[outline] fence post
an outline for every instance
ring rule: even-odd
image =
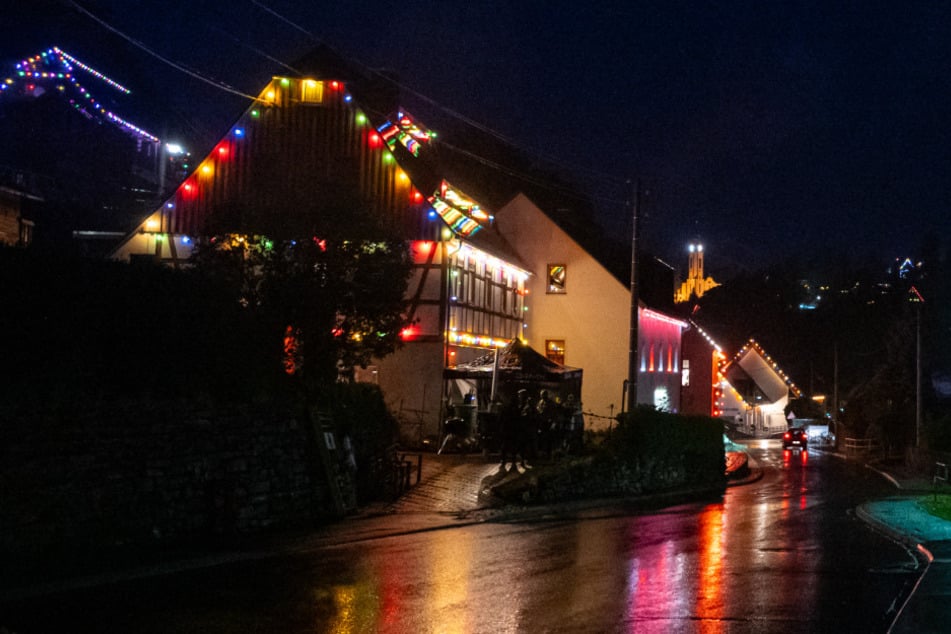
[[[937,500],[938,481],[948,483],[948,470],[947,463],[939,462],[936,461],[935,466],[935,472],[933,478],[933,492],[934,500]]]

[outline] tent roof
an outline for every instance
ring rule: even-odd
[[[577,379],[581,377],[583,370],[562,365],[550,360],[533,349],[527,344],[516,338],[504,348],[498,350],[498,367],[500,375],[525,380],[560,380]],[[459,365],[445,371],[446,378],[474,378],[480,376],[490,376],[495,366],[495,353],[489,353],[468,363]]]

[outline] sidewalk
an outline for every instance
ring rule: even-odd
[[[896,540],[918,551],[925,562],[925,569],[904,605],[900,609],[889,631],[896,634],[947,632],[951,629],[951,523],[931,515],[919,503],[919,499],[933,492],[930,483],[925,480],[882,471],[867,465],[891,481],[899,491],[895,497],[861,504],[855,511],[860,518]]]

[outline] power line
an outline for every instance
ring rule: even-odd
[[[381,73],[349,55],[344,54],[303,27],[263,4],[258,0],[250,0],[253,4],[310,38],[314,42],[325,46],[341,57],[345,58],[378,77],[391,82],[400,88],[457,119],[511,146],[529,154],[542,158],[551,163],[568,170],[585,172],[597,176],[615,184],[624,184],[627,179],[595,170],[570,165],[535,148],[530,148],[513,140],[493,129],[444,105],[401,82]]]
[[[527,147],[415,90],[411,87],[379,72],[349,55],[345,55],[303,27],[256,0],[250,2],[292,28],[304,34],[314,42],[326,46],[339,56],[348,60],[370,73],[393,83],[400,88],[455,118],[493,137],[502,142],[527,154],[539,157],[556,166],[572,171],[588,172],[614,184],[622,184],[624,179],[608,174],[567,164],[536,149]],[[144,44],[103,20],[73,0],[68,1],[73,7],[111,32],[175,69],[223,91],[254,101],[257,97],[240,91],[232,87],[209,78],[161,55]],[[451,145],[442,141],[443,145],[468,156],[487,166],[534,185],[565,195],[580,199],[586,197],[577,191],[540,180],[535,176],[509,168],[477,154]],[[255,53],[297,74],[303,74],[301,71],[255,47],[249,45],[216,27],[210,27],[229,37]],[[591,199],[608,204],[624,204],[621,200],[595,195],[588,195]]]
[[[70,4],[76,9],[108,30],[121,37],[142,50],[166,64],[192,77],[229,93],[255,101],[257,97],[240,91],[236,89],[216,81],[207,78],[173,61],[166,58],[152,50],[144,44],[133,38],[116,28],[107,23],[83,7],[73,0],[70,0]]]
[[[236,44],[245,48],[277,64],[290,71],[299,75],[304,75],[301,71],[257,48],[248,44],[236,36],[227,32],[220,28],[212,25],[211,29],[233,40]]]
[[[584,195],[572,188],[555,185],[548,181],[543,181],[534,176],[507,167],[492,160],[445,142],[441,139],[440,144],[449,148],[456,152],[470,157],[487,166],[537,186],[545,188],[572,197],[580,199],[592,198],[606,203],[619,204],[624,204],[625,201],[592,195]]]

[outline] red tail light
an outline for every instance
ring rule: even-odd
[[[784,435],[784,439],[788,439],[787,440],[791,438],[791,434],[788,432],[787,431]]]

